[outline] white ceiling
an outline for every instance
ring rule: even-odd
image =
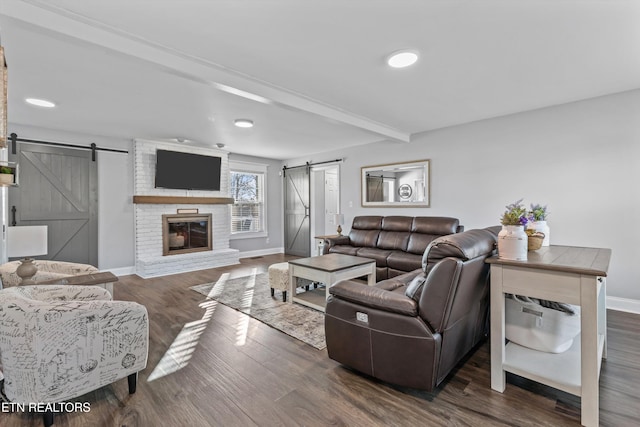
[[[105,136],[154,139],[187,138],[202,146],[224,143],[230,152],[285,159],[388,139],[406,143],[417,132],[640,88],[640,2],[633,0],[486,0],[439,1],[431,0],[114,0],[99,2],[80,0],[2,0],[0,7],[0,41],[5,48],[9,71],[9,122]],[[404,47],[420,51],[420,60],[412,68],[397,70],[385,66],[385,55]],[[24,104],[25,96],[55,100],[59,107],[49,111]],[[231,124],[235,118],[250,118],[256,123],[253,129],[238,129]]]

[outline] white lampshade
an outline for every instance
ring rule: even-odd
[[[344,224],[344,214],[334,214],[334,222],[336,225],[340,225]]]
[[[42,226],[20,226],[8,227],[7,242],[7,247],[8,257],[28,257],[48,254],[47,237],[47,225]]]

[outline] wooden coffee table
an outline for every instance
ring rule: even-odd
[[[341,254],[328,254],[321,256],[299,259],[289,261],[289,282],[291,294],[290,302],[304,305],[324,312],[330,286],[341,280],[350,279],[367,276],[368,286],[376,283],[376,263],[373,259]],[[315,291],[308,291],[296,296],[296,284],[297,278],[303,278],[324,284],[324,293],[321,288]]]

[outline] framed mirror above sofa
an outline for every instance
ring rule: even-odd
[[[361,201],[362,207],[430,207],[430,159],[407,162],[367,166],[361,168]]]

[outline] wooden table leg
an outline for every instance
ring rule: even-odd
[[[597,288],[593,277],[582,276],[580,281],[581,291],[581,423],[585,426],[598,426],[599,422],[599,360],[598,343],[599,339],[598,328],[598,299]]]
[[[504,295],[502,291],[502,267],[498,265],[491,265],[490,303],[490,322],[491,328],[490,332],[491,346],[491,388],[502,393],[505,389],[506,385],[506,375],[502,365],[505,359],[505,302]]]

